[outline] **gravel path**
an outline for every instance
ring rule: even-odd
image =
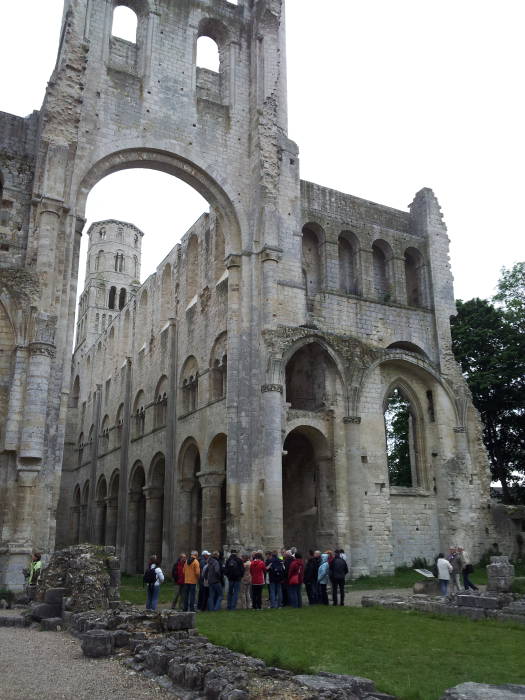
[[[146,700],[170,698],[174,700],[174,696],[140,674],[129,671],[115,659],[89,659],[83,656],[79,641],[65,632],[43,632],[26,628],[14,628],[0,627],[0,700]]]

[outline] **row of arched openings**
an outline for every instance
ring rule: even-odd
[[[136,44],[138,39],[138,17],[133,10],[123,5],[115,8],[113,16],[112,36]],[[219,74],[221,67],[221,58],[219,45],[214,37],[203,34],[197,38],[196,59],[196,66]],[[226,0],[235,6],[238,2],[231,0]]]
[[[303,281],[308,297],[313,297],[324,287],[323,263],[321,249],[324,238],[324,233],[318,224],[311,223],[302,228],[302,249]],[[342,293],[361,296],[364,292],[360,260],[361,254],[361,244],[353,232],[342,232],[338,240],[338,251],[339,273],[338,287]],[[395,298],[394,252],[386,241],[379,239],[373,243],[371,252],[372,264],[371,276],[372,280],[372,293],[375,299],[386,303]],[[423,256],[419,250],[409,246],[404,253],[404,271],[406,294],[405,303],[410,306],[427,306],[427,298]]]

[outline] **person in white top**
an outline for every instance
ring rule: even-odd
[[[144,582],[147,586],[147,591],[146,610],[156,610],[158,602],[160,590],[160,584],[164,582],[164,575],[160,567],[156,556],[150,557],[146,571],[144,575]]]
[[[443,553],[439,553],[437,561],[438,577],[441,595],[446,596],[448,592],[448,587],[450,579],[450,575],[453,570],[453,568],[449,561],[444,557]]]

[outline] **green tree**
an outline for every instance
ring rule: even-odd
[[[391,485],[408,487],[412,486],[412,475],[410,453],[410,404],[403,396],[397,387],[388,398],[385,413],[385,418],[389,480]]]
[[[480,413],[484,424],[483,438],[488,452],[493,479],[501,482],[504,502],[510,503],[522,500],[525,472],[525,263],[519,263],[510,270],[503,270],[497,294],[494,298],[495,303],[477,298],[466,302],[457,301],[458,314],[452,321],[453,348],[456,358],[460,363],[473,397],[474,404]]]

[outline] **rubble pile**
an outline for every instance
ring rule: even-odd
[[[54,552],[47,567],[43,571],[39,584],[38,598],[42,600],[49,589],[64,589],[64,609],[74,612],[98,609],[106,609],[120,597],[120,561],[115,555],[115,548],[83,544],[73,546]]]

